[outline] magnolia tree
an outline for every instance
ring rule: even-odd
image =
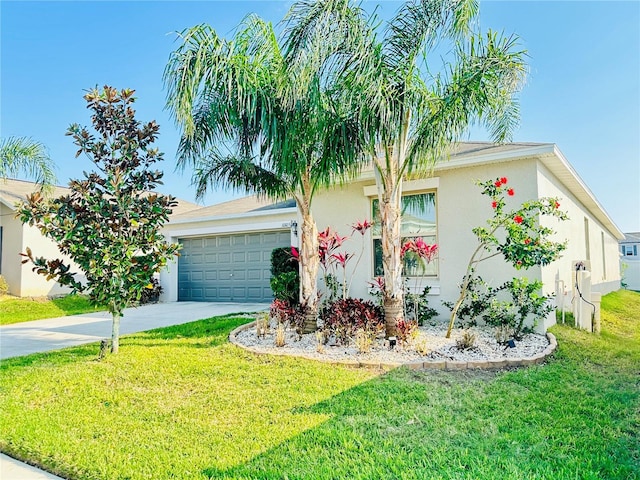
[[[94,89],[84,96],[92,115],[92,122],[97,135],[76,124],[70,126],[67,133],[79,148],[76,157],[83,153],[91,159],[98,172],[84,173],[84,179],[70,181],[71,194],[48,200],[38,193],[29,196],[19,209],[21,222],[37,227],[43,235],[56,242],[61,252],[71,258],[86,275],[86,284],[77,280],[69,265],[58,259],[52,260],[34,256],[31,250],[27,247],[24,263],[32,261],[34,271],[71,288],[75,292],[88,292],[92,302],[105,305],[113,317],[111,351],[117,354],[119,347],[119,324],[124,308],[139,300],[144,289],[151,288],[153,275],[166,265],[167,261],[178,255],[179,244],[167,244],[159,231],[177,203],[174,197],[153,193],[154,188],[161,183],[162,172],[150,168],[163,157],[152,144],[157,138],[159,126],[153,121],[143,125],[135,119],[133,90],[119,90],[105,86],[103,90]]]
[[[537,265],[546,265],[557,259],[566,247],[566,242],[555,242],[549,239],[554,233],[553,229],[540,225],[540,216],[548,216],[567,221],[567,215],[559,209],[560,205],[557,198],[548,197],[522,203],[518,208],[510,210],[506,208],[506,196],[514,196],[515,190],[508,186],[508,178],[501,177],[494,181],[476,182],[482,189],[482,194],[490,198],[494,216],[488,220],[486,225],[472,229],[478,240],[478,245],[471,256],[460,291],[460,295],[453,307],[446,337],[450,337],[457,313],[463,303],[470,285],[473,281],[475,269],[478,264],[495,256],[502,255],[506,261],[518,270],[530,268]]]

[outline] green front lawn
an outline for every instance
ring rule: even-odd
[[[0,450],[28,460],[70,479],[221,479],[633,479],[640,478],[640,293],[620,292],[604,297],[603,334],[598,337],[563,326],[554,327],[560,347],[551,363],[512,371],[490,372],[413,372],[403,368],[382,374],[299,359],[252,355],[226,342],[228,332],[247,318],[221,317],[124,337],[119,355],[96,361],[97,345],[72,348],[59,352],[6,360],[0,368]]]
[[[78,295],[69,295],[59,298],[54,299],[42,298],[22,298],[5,295],[0,297],[0,325],[5,325],[35,320],[87,313],[99,311],[104,309],[92,306],[87,297]]]

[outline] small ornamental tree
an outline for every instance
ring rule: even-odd
[[[159,127],[154,120],[142,126],[135,118],[133,90],[117,90],[106,85],[102,91],[95,89],[83,96],[93,114],[91,118],[97,135],[76,124],[70,126],[67,133],[79,148],[76,157],[84,152],[93,162],[98,172],[84,173],[84,179],[69,181],[70,194],[48,200],[38,193],[31,195],[19,208],[19,215],[22,222],[38,228],[42,234],[56,242],[61,252],[71,258],[86,275],[86,283],[78,281],[69,266],[59,259],[53,260],[37,257],[27,248],[24,263],[32,261],[34,271],[71,288],[75,292],[87,292],[92,302],[106,305],[113,318],[111,351],[117,354],[119,347],[119,324],[124,309],[140,299],[144,288],[153,288],[152,276],[166,265],[167,261],[178,255],[179,244],[167,244],[159,231],[177,204],[174,197],[153,193],[154,188],[161,183],[162,172],[150,169],[153,164],[162,159],[162,154],[150,146],[157,138]]]
[[[502,255],[506,261],[518,269],[527,269],[537,265],[546,265],[559,258],[562,251],[566,249],[566,242],[554,242],[548,238],[555,232],[551,228],[542,226],[539,222],[539,216],[553,216],[561,220],[568,220],[567,214],[559,209],[560,205],[557,198],[547,197],[532,201],[525,202],[516,209],[510,210],[506,208],[505,196],[513,196],[515,193],[513,188],[507,186],[508,180],[505,176],[492,181],[476,182],[483,189],[482,194],[491,198],[491,206],[493,210],[493,217],[488,220],[487,225],[472,229],[479,242],[469,261],[459,296],[453,307],[446,338],[450,337],[457,313],[465,298],[469,286],[472,281],[476,265],[481,262],[498,255]]]

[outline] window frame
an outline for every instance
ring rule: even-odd
[[[439,245],[438,196],[438,188],[428,188],[430,189],[403,191],[402,198],[419,195],[433,195],[433,213],[435,228],[435,235],[423,235],[417,234],[413,236],[402,237],[403,244],[407,239],[423,238],[427,244],[434,244]],[[402,277],[409,279],[440,279],[439,257],[438,253],[430,264],[434,266],[435,273],[414,274],[410,275],[405,273],[406,266],[403,264],[403,270]],[[371,267],[372,278],[383,276],[383,273],[376,274],[376,242],[381,243],[381,231],[377,234],[373,228],[371,231]],[[374,207],[375,204],[379,199],[373,196],[370,199],[370,207],[371,217],[375,223],[380,219],[376,217]],[[433,242],[425,240],[433,238]],[[382,264],[379,269],[383,269]]]

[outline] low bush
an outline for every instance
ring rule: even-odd
[[[420,294],[409,293],[409,289],[405,289],[404,302],[405,318],[416,321],[421,326],[426,325],[432,318],[437,316],[438,314],[437,310],[429,306],[428,294],[429,294],[431,287],[427,286],[426,285]]]
[[[381,308],[375,305],[370,301],[352,298],[338,299],[332,303],[320,313],[323,321],[323,329],[330,335],[335,336],[337,342],[344,345],[348,344],[358,330],[362,330],[373,337],[377,336],[384,328],[384,322]]]
[[[546,296],[541,293],[542,282],[536,280],[532,282],[525,278],[515,278],[492,290],[495,296],[499,297],[503,291],[507,300],[498,300],[492,301],[489,308],[482,318],[487,324],[499,327],[507,327],[513,330],[513,337],[518,340],[526,333],[531,332],[538,322],[546,317],[554,308],[551,302],[551,296]]]
[[[399,345],[405,345],[410,339],[414,339],[417,335],[418,331],[418,322],[415,320],[401,320],[396,323],[396,335]]]
[[[153,277],[150,283],[150,287],[144,288],[141,293],[139,304],[144,305],[142,304],[156,303],[159,301],[159,297],[163,290],[157,278]]]
[[[306,312],[305,308],[299,304],[294,304],[286,300],[275,299],[270,306],[270,317],[274,319],[278,322],[278,325],[289,326],[295,328],[296,332],[301,333],[304,323]]]

